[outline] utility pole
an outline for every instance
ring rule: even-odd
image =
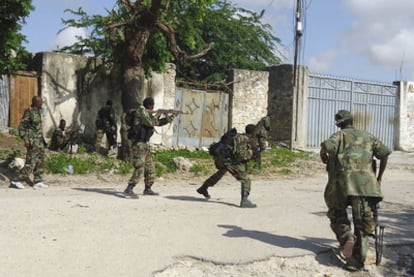
[[[295,43],[294,60],[293,85],[296,86],[296,82],[298,72],[297,71],[298,63],[298,59],[300,44],[300,37],[301,39],[303,33],[302,14],[302,6],[301,4],[302,0],[297,0],[296,7],[296,11],[295,18],[296,16],[295,36]]]
[[[290,149],[293,150],[293,143],[297,140],[298,116],[298,72],[298,59],[300,44],[300,39],[303,33],[302,14],[302,0],[297,0],[295,17],[296,21],[295,32],[295,49],[294,54],[293,77],[292,83],[293,97],[293,102],[291,134]]]

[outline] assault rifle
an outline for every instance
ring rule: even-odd
[[[155,110],[151,113],[169,114],[176,114],[174,115],[183,114],[189,114],[188,112],[184,112],[180,110],[170,109],[157,109],[159,110]]]

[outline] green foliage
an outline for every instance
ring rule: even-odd
[[[25,68],[24,60],[30,56],[29,54],[21,44],[26,41],[25,36],[20,33],[22,26],[25,22],[25,19],[34,8],[31,3],[31,0],[2,0],[0,3],[0,24],[1,28],[0,35],[0,75],[5,74],[13,74],[18,70],[26,69]]]
[[[87,154],[70,154],[58,152],[50,154],[46,160],[46,171],[49,173],[55,173],[68,174],[68,165],[73,165],[74,174],[80,174],[104,172],[112,170],[116,174],[120,174],[124,175],[132,172],[133,168],[131,163],[123,161],[110,157],[103,157],[97,153]],[[168,173],[175,173],[178,169],[173,160],[176,157],[184,157],[193,162],[190,172],[196,175],[208,175],[215,171],[214,163],[212,158],[206,151],[192,151],[182,149],[178,150],[158,150],[153,153],[153,158],[155,166],[155,174],[159,177]],[[301,161],[311,160],[311,155],[307,152],[297,152],[284,148],[274,148],[262,153],[262,169],[260,170],[255,167],[255,162],[251,160],[248,164],[248,174],[259,175],[266,173],[272,173],[288,175],[292,173],[292,168],[299,168],[305,164]],[[21,151],[14,150],[13,156],[22,156]],[[9,152],[6,157],[10,156]],[[1,158],[2,152],[0,153]]]
[[[99,171],[105,171],[114,170],[114,173],[119,174],[126,174],[130,173],[133,167],[131,164],[124,161],[120,161],[113,158],[107,157],[102,157],[95,153],[90,154],[86,155],[80,154],[71,154],[60,152],[62,153],[54,153],[49,156],[46,160],[46,164],[45,166],[46,172],[55,174],[58,173],[65,174],[69,173],[68,166],[72,165],[74,174],[85,174],[94,172]]]
[[[77,19],[62,20],[66,27],[84,28],[92,31],[87,38],[79,38],[78,42],[60,50],[80,54],[91,54],[124,66],[127,63],[138,64],[149,76],[152,71],[161,72],[165,71],[167,62],[173,62],[177,64],[178,77],[197,81],[210,82],[222,81],[228,78],[228,72],[233,68],[256,70],[261,70],[270,65],[280,63],[276,47],[281,41],[272,34],[271,25],[262,23],[264,11],[259,14],[245,9],[235,7],[226,0],[198,0],[152,1],[142,1],[136,7],[132,8],[123,1],[118,0],[114,8],[105,16],[97,15],[88,15],[81,7],[77,10],[65,10]],[[185,59],[183,53],[177,53],[177,49],[182,50],[189,55],[200,53],[211,44],[215,45],[210,51],[200,59]],[[156,9],[157,13],[149,15],[147,11]],[[152,21],[154,15],[157,21]]]
[[[309,153],[305,152],[294,152],[287,148],[276,148],[270,150],[263,153],[263,157],[262,158],[265,162],[265,166],[287,167],[291,165],[297,161],[299,159],[309,159]]]
[[[202,174],[208,174],[208,170],[206,166],[201,164],[195,163],[197,164],[195,164],[190,168],[190,172],[191,172],[197,175]]]
[[[162,173],[165,172],[172,173],[177,171],[177,169],[178,169],[173,160],[175,157],[179,157],[179,156],[190,159],[211,159],[210,155],[206,152],[202,151],[190,151],[185,149],[182,149],[178,150],[169,150],[155,151],[154,154],[154,161],[155,161],[163,165],[163,167],[158,170]],[[193,169],[196,170],[198,169]]]
[[[195,50],[199,51],[205,47],[208,43],[213,42],[214,46],[202,59],[189,61],[177,61],[177,67],[178,77],[206,82],[215,82],[228,79],[229,70],[234,68],[250,70],[264,70],[267,66],[280,63],[280,59],[277,55],[277,47],[280,43],[280,39],[276,37],[272,34],[272,27],[268,24],[261,23],[264,15],[264,10],[259,14],[252,11],[237,7],[225,0],[217,0],[207,11],[206,16],[203,22],[195,22],[194,26],[194,31],[198,44]],[[181,28],[176,30],[179,37],[181,33]]]
[[[24,155],[21,150],[11,148],[13,149],[0,149],[0,160],[11,160],[15,158],[16,157],[23,158],[24,156]]]

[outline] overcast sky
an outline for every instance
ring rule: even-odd
[[[301,42],[300,63],[309,67],[309,71],[344,77],[348,77],[389,83],[395,80],[414,80],[414,18],[412,14],[414,9],[414,0],[305,0],[303,19],[304,30]],[[85,35],[85,31],[73,29],[57,34],[62,27],[61,18],[70,16],[64,13],[64,9],[68,8],[75,9],[81,6],[90,14],[105,14],[105,8],[111,9],[116,0],[33,0],[32,2],[36,9],[31,13],[23,30],[29,42],[26,46],[30,52],[49,51],[64,46],[73,42],[76,35]],[[283,49],[286,53],[285,63],[293,63],[295,15],[296,0],[232,0],[236,5],[253,10],[259,11],[265,9],[265,21],[273,26],[274,34],[282,40]]]

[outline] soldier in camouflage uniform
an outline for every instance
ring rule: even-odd
[[[342,249],[342,253],[346,260],[346,269],[354,271],[363,269],[367,253],[369,235],[375,231],[376,223],[374,217],[374,210],[383,197],[380,187],[382,177],[386,167],[388,157],[391,152],[383,143],[371,134],[353,127],[353,119],[351,113],[346,110],[339,110],[335,116],[336,125],[342,129],[321,143],[320,157],[323,163],[327,164],[328,182],[324,192],[324,196],[328,209],[327,215],[330,220],[330,225]],[[352,233],[346,210],[348,206],[352,207],[354,231]],[[373,165],[374,157],[381,160],[377,177]]]
[[[214,159],[215,165],[218,171],[208,178],[197,190],[197,192],[203,195],[207,199],[211,198],[208,192],[208,188],[213,186],[223,177],[226,172],[228,172],[234,177],[241,182],[241,198],[240,207],[245,208],[254,208],[258,205],[252,203],[248,198],[251,188],[251,181],[247,176],[247,162],[250,160],[254,160],[259,151],[258,147],[257,138],[255,135],[256,125],[250,124],[245,127],[246,134],[237,134],[234,138],[232,149],[232,154],[229,156],[215,156]],[[245,157],[247,158],[239,158],[241,157]],[[243,153],[248,152],[250,153]]]
[[[43,102],[42,98],[39,96],[32,97],[32,104],[30,108],[26,109],[19,125],[18,131],[20,136],[23,140],[27,151],[26,156],[25,166],[11,182],[11,186],[20,189],[24,188],[22,181],[30,180],[30,175],[33,171],[34,178],[33,183],[33,188],[37,189],[40,188],[46,188],[49,186],[43,183],[43,178],[45,162],[45,158],[44,153],[46,144],[42,132],[42,120],[41,109]]]
[[[66,122],[64,119],[60,119],[59,127],[53,132],[49,147],[49,150],[56,151],[67,151],[68,149],[68,143],[69,141],[65,133]]]
[[[108,100],[105,106],[100,109],[97,114],[96,123],[96,134],[95,151],[99,151],[101,147],[103,137],[106,136],[110,149],[116,148],[117,144],[117,133],[116,116],[115,112],[113,108],[113,102],[110,100]]]
[[[259,146],[259,150],[258,154],[256,158],[256,165],[260,170],[261,166],[261,152],[265,151],[267,142],[269,137],[270,127],[270,115],[268,115],[259,120],[259,121],[256,125],[256,134],[258,141]]]
[[[151,154],[149,141],[154,132],[154,126],[162,126],[172,122],[177,113],[163,114],[153,111],[154,107],[154,101],[152,97],[144,98],[143,105],[138,108],[135,114],[133,125],[128,136],[131,141],[131,154],[132,158],[131,160],[134,167],[133,173],[124,192],[126,197],[135,198],[139,198],[133,191],[133,189],[140,179],[144,176],[144,180],[145,188],[143,192],[144,195],[159,195],[151,189],[154,182],[155,172],[155,168],[153,163],[153,159]]]

